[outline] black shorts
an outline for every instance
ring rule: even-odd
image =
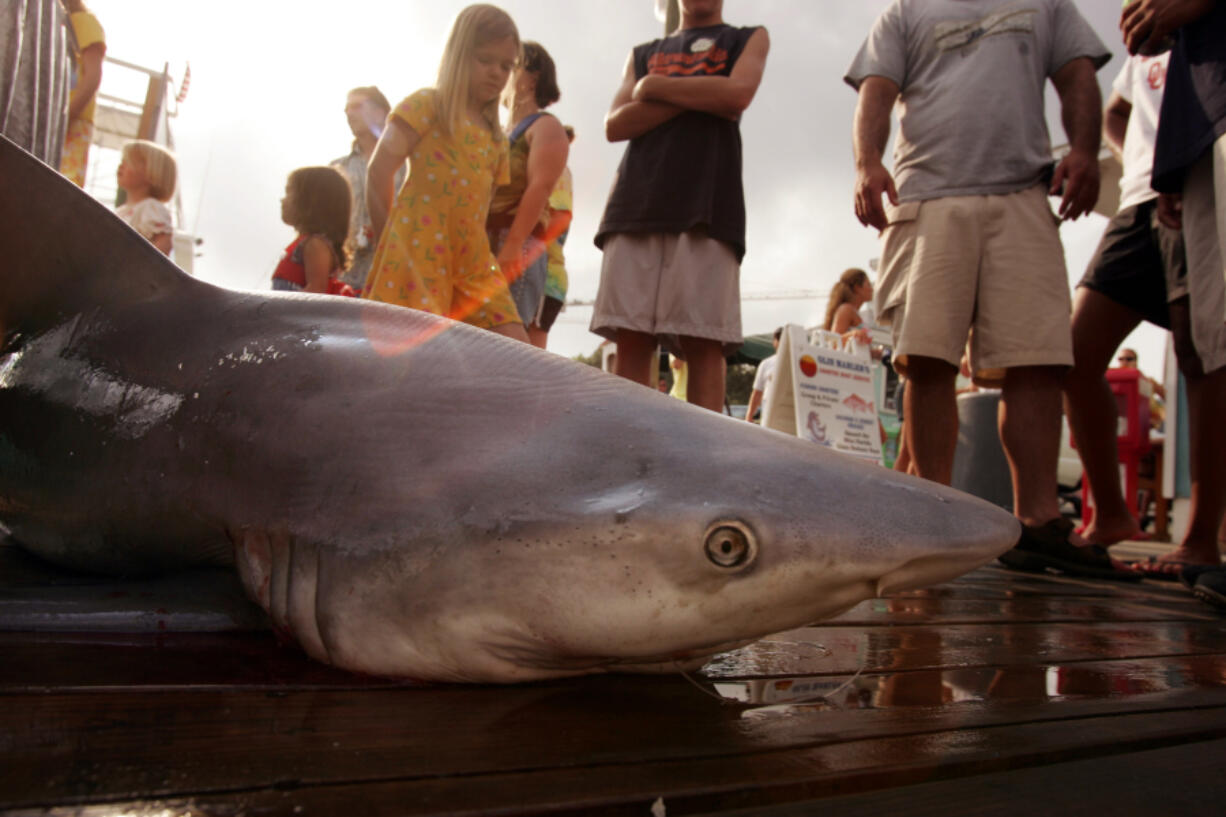
[[[1153,199],[1120,211],[1111,219],[1085,275],[1078,285],[1097,291],[1114,301],[1139,313],[1146,321],[1169,330],[1168,281],[1174,282],[1176,292],[1185,285],[1186,269],[1181,232],[1162,226],[1157,219],[1157,200]]]
[[[531,324],[546,332],[550,330],[562,308],[563,302],[546,294],[543,299],[536,318]]]

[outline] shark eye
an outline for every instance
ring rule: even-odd
[[[723,568],[736,568],[744,566],[751,561],[754,555],[754,547],[748,533],[740,527],[726,524],[721,524],[710,531],[706,538],[705,549],[708,559],[717,566]]]

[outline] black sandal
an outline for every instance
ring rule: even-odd
[[[1143,575],[1135,571],[1117,568],[1102,545],[1077,546],[1068,541],[1074,524],[1061,516],[1037,527],[1023,525],[1023,530],[1016,546],[997,558],[1003,565],[1012,569],[1031,572],[1044,572],[1050,569],[1072,576],[1134,582],[1142,579]]]

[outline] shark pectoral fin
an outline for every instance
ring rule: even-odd
[[[245,530],[229,533],[234,547],[234,559],[242,585],[249,598],[267,611],[270,607],[271,548],[265,531]]]

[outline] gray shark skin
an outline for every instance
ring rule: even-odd
[[[249,595],[313,658],[358,672],[431,681],[510,682],[610,671],[663,671],[700,666],[711,654],[838,613],[875,594],[947,580],[982,564],[1014,545],[1020,529],[1012,516],[981,500],[702,410],[575,362],[421,312],[339,297],[227,291],[193,279],[85,194],[5,140],[0,150],[0,522],[21,546],[58,564],[119,575],[153,574],[201,564],[234,565]]]

